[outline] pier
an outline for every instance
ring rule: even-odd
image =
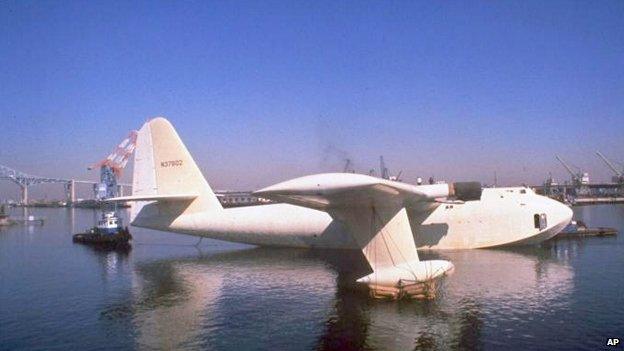
[[[596,155],[603,161],[614,174],[611,183],[590,183],[589,173],[585,172],[578,167],[572,166],[563,160],[560,156],[556,155],[556,158],[570,175],[570,181],[562,184],[557,183],[550,174],[542,185],[531,187],[539,194],[548,196],[554,199],[574,205],[601,204],[624,203],[624,170],[619,170],[615,164],[598,151],[596,151]],[[577,168],[576,172],[573,168]]]
[[[610,183],[578,184],[559,184],[546,182],[545,184],[531,187],[539,194],[547,196],[560,201],[569,203],[573,205],[624,203],[624,185],[620,184]]]

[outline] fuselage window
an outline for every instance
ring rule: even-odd
[[[542,213],[543,214],[534,214],[534,227],[540,230],[542,230],[546,228],[547,226],[547,218],[546,214]]]
[[[539,214],[534,214],[534,227],[539,229],[540,223],[540,218]]]

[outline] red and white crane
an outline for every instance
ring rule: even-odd
[[[117,181],[126,165],[136,146],[137,132],[133,130],[129,134],[107,157],[92,166],[88,167],[89,170],[96,168],[100,168],[100,183],[96,184],[94,188],[95,196],[96,200],[101,200],[122,195],[118,192],[118,186]]]

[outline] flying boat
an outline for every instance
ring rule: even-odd
[[[108,201],[131,202],[131,225],[147,228],[260,246],[360,250],[370,265],[371,273],[356,280],[367,285],[374,297],[432,297],[426,287],[454,271],[454,265],[446,260],[419,260],[418,249],[450,250],[487,248],[504,246],[538,244],[556,235],[571,221],[572,211],[566,206],[549,198],[538,195],[528,188],[484,188],[477,182],[417,185],[355,173],[327,173],[304,176],[269,186],[254,192],[255,196],[276,201],[275,203],[233,208],[223,208],[200,170],[170,122],[163,118],[154,118],[145,123],[138,132],[134,160],[132,196],[115,197]]]

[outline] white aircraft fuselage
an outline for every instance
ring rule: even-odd
[[[551,238],[563,229],[571,220],[572,212],[567,206],[546,197],[537,195],[529,188],[485,188],[479,201],[439,203],[427,203],[407,210],[417,249],[466,249],[485,248],[510,245],[525,245],[536,244]],[[181,215],[172,222],[161,222],[158,216],[143,216],[132,222],[135,226],[157,229],[229,241],[264,246],[338,249],[359,249],[342,222],[331,217],[327,212],[289,204],[268,204],[223,209],[219,212],[209,211]],[[546,222],[536,221],[536,214],[541,219],[545,216]]]

